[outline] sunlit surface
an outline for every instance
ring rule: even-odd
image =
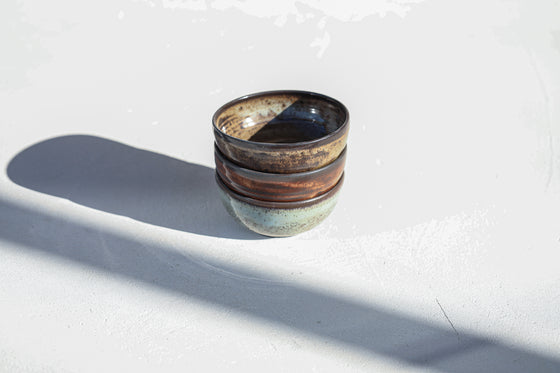
[[[558,2],[551,1],[345,1],[196,1],[54,2],[4,0],[0,6],[0,168],[0,371],[170,371],[322,371],[560,372],[560,325],[558,321],[560,277],[560,34]],[[299,236],[270,240],[244,229],[229,217],[219,200],[214,179],[211,115],[224,103],[246,94],[273,89],[299,89],[323,93],[341,100],[351,112],[344,188],[334,211],[320,226]]]

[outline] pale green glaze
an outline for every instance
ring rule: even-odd
[[[282,208],[271,208],[256,206],[240,200],[233,197],[224,192],[221,188],[218,188],[223,203],[227,211],[239,222],[251,230],[266,236],[277,237],[281,237],[292,236],[309,230],[321,223],[331,212],[334,208],[336,204],[340,190],[337,191],[327,198],[313,205],[301,208],[284,209]]]

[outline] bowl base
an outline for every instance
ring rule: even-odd
[[[219,188],[218,188],[222,202],[225,208],[234,219],[249,229],[259,234],[270,237],[284,237],[293,236],[311,229],[318,225],[331,213],[335,206],[338,199],[338,192],[329,198],[310,206],[299,208],[288,209],[263,207],[248,204],[229,195]]]

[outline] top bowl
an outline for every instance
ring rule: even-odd
[[[293,173],[313,170],[329,164],[339,157],[346,144],[349,125],[349,113],[345,106],[337,100],[321,94],[302,91],[283,90],[258,93],[241,97],[226,104],[216,111],[212,119],[217,146],[224,155],[241,166],[258,171],[277,173]]]

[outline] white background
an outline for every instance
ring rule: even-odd
[[[2,0],[0,12],[0,371],[46,372],[153,371],[494,371],[515,372],[560,371],[560,2],[547,0],[425,1],[262,1],[208,0],[26,1]],[[263,238],[235,224],[220,204],[213,178],[212,114],[221,104],[244,94],[273,89],[301,89],[324,93],[342,101],[352,113],[345,184],[337,208],[320,227],[299,236],[282,239]]]

